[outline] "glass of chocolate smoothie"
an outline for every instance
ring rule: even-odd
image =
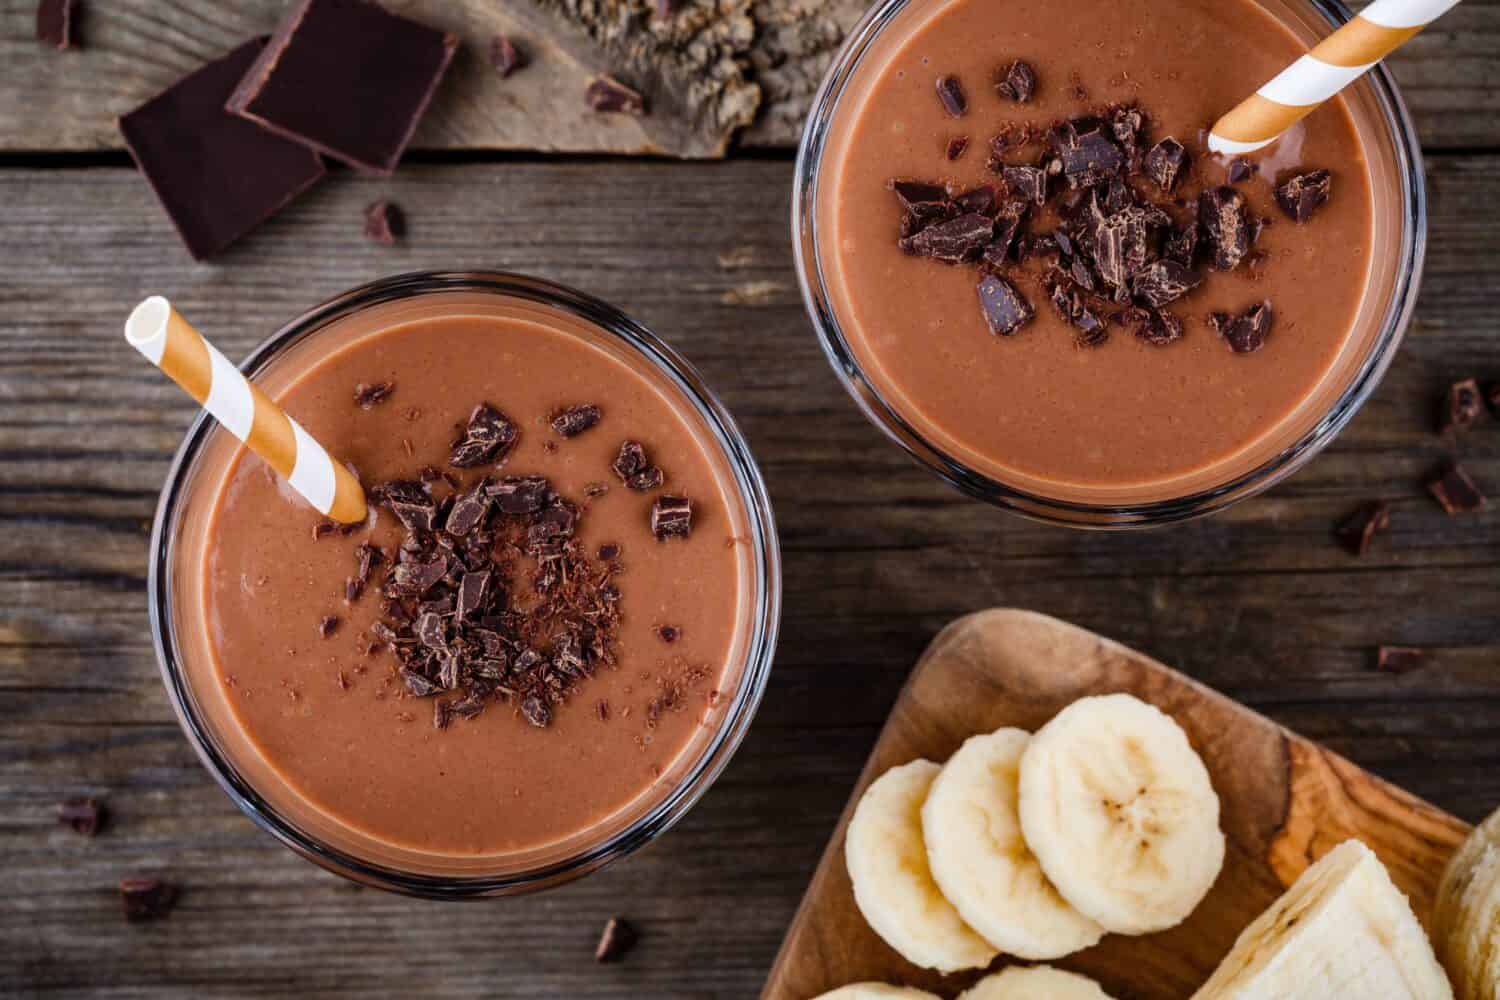
[[[184,730],[215,779],[250,818],[309,860],[364,884],[442,899],[545,889],[597,869],[662,834],[706,792],[744,736],[768,679],[780,609],[779,557],[769,500],[753,459],[730,417],[689,364],[645,329],[607,304],[536,278],[467,271],[396,276],[352,290],[294,319],[254,352],[243,369],[316,439],[357,472],[371,502],[368,520],[348,527],[326,522],[213,421],[198,419],[176,457],[155,521],[149,586],[154,637],[168,690]]]
[[[1104,528],[1160,525],[1206,514],[1273,485],[1323,448],[1366,400],[1393,357],[1413,309],[1425,243],[1425,195],[1416,136],[1389,74],[1379,66],[1265,150],[1231,161],[1206,150],[1208,126],[1350,15],[1340,3],[1301,0],[880,0],[852,32],[814,102],[799,151],[793,202],[794,242],[805,303],[831,362],[867,416],[929,469],[973,496],[1045,521]]]

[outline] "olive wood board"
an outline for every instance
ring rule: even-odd
[[[1310,863],[1344,839],[1357,836],[1377,853],[1425,923],[1443,866],[1467,833],[1468,825],[1207,687],[1121,644],[1047,616],[1022,610],[998,609],[968,615],[950,624],[927,646],[890,713],[783,941],[761,1000],[805,1000],[847,983],[869,980],[916,986],[951,998],[981,976],[981,972],[945,976],[910,965],[875,935],[856,908],[844,858],[844,836],[853,808],[869,783],[889,768],[921,757],[943,762],[970,736],[1010,725],[1034,731],[1070,702],[1088,695],[1125,691],[1163,709],[1181,724],[1207,765],[1221,802],[1221,824],[1227,839],[1226,863],[1212,889],[1183,925],[1145,937],[1108,936],[1098,945],[1052,964],[1092,976],[1120,1000],[1188,997],[1209,976],[1245,926],[1282,893]]]

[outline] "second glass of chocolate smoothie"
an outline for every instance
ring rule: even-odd
[[[347,527],[326,522],[220,427],[200,419],[180,451],[157,514],[151,580],[153,627],[167,685],[186,733],[217,780],[251,818],[309,859],[368,885],[444,898],[542,889],[593,870],[652,839],[683,815],[721,771],[747,729],[767,680],[779,617],[779,555],[767,496],[751,456],[732,421],[688,364],[644,329],[602,302],[539,280],[499,273],[430,273],[387,279],[349,292],[292,322],[251,356],[245,371],[330,452],[356,470],[371,502],[367,521]]]
[[[1373,389],[1394,354],[1414,305],[1425,239],[1425,196],[1415,135],[1389,75],[1379,66],[1262,152],[1231,160],[1206,150],[1207,127],[1349,16],[1340,4],[1293,0],[882,0],[851,34],[814,103],[799,152],[793,207],[794,238],[804,298],[827,355],[868,417],[925,465],[971,495],[1043,520],[1085,527],[1152,526],[1210,513],[1276,483],[1327,444]]]

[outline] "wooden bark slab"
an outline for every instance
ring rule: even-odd
[[[1281,893],[1307,865],[1344,839],[1358,837],[1377,852],[1425,922],[1443,866],[1468,831],[1464,823],[1187,677],[1125,646],[1042,614],[1007,609],[975,613],[956,621],[933,639],[898,698],[799,908],[762,996],[764,1000],[804,1000],[851,981],[876,980],[919,986],[952,995],[980,975],[943,977],[908,964],[872,932],[855,906],[843,852],[843,838],[854,805],[866,786],[889,768],[919,758],[945,761],[968,736],[1011,725],[1034,731],[1067,704],[1085,695],[1124,691],[1157,705],[1181,723],[1208,767],[1223,809],[1221,820],[1228,842],[1225,866],[1210,893],[1183,925],[1139,939],[1110,934],[1098,945],[1055,964],[1091,975],[1119,998],[1186,997],[1208,977],[1243,928]]]
[[[795,146],[808,104],[842,38],[868,6],[867,0],[682,0],[670,19],[655,17],[655,0],[385,0],[388,7],[458,34],[464,43],[411,148],[537,150],[721,157],[739,130],[746,145],[779,148]],[[120,150],[116,119],[187,72],[254,35],[271,32],[289,0],[115,0],[83,4],[79,49],[62,53],[42,47],[34,40],[34,0],[8,0],[0,12],[0,151]],[[1493,71],[1493,54],[1500,43],[1500,0],[1469,0],[1400,50],[1391,61],[1428,147],[1468,148],[1500,146],[1500,79]],[[581,100],[586,81],[601,71],[616,74],[652,99],[652,113],[643,119],[589,112]],[[532,58],[529,67],[502,81],[488,63],[488,44],[496,31],[513,35]]]

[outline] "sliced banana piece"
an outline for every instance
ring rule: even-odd
[[[1433,941],[1460,1000],[1494,1000],[1500,996],[1500,811],[1477,826],[1446,867],[1438,889],[1433,915]]]
[[[1032,960],[1058,958],[1099,942],[1104,929],[1069,905],[1047,879],[1022,836],[1017,803],[1020,758],[1030,738],[1024,730],[1007,728],[968,739],[945,765],[933,783],[922,809],[922,830],[932,875],[942,892],[969,926],[1001,952]]]
[[[1012,966],[996,974],[987,977],[959,996],[958,1000],[1114,1000],[1097,983],[1088,977],[1042,965],[1031,967]]]
[[[991,962],[997,951],[967,926],[932,879],[922,836],[921,809],[929,789],[940,769],[934,762],[919,760],[889,770],[869,786],[857,805],[846,834],[845,853],[856,904],[873,930],[912,964],[945,972],[982,967]]]
[[[813,1000],[941,1000],[936,995],[915,988],[899,987],[882,983],[865,982],[847,985],[821,995]]]
[[[1222,865],[1226,843],[1219,827],[1219,804],[1206,768],[1181,729],[1168,715],[1128,694],[1080,698],[1034,734],[1021,758],[1019,782],[1019,814],[1025,840],[1052,884],[1069,904],[1110,932],[1144,934],[1172,927],[1187,917],[1210,889]]]
[[[1373,852],[1358,840],[1347,840],[1304,871],[1287,892],[1242,932],[1228,955],[1205,985],[1194,996],[1194,1000],[1449,1000],[1453,994],[1430,944],[1407,901]]]

